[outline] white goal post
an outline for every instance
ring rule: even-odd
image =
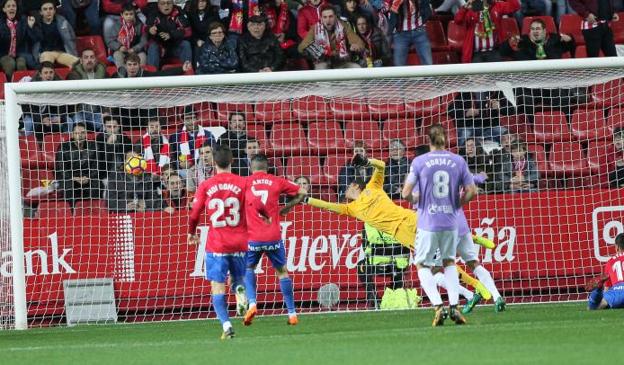
[[[318,96],[329,99],[372,100],[379,102],[399,98],[412,103],[467,92],[499,91],[515,105],[516,101],[515,89],[520,88],[565,88],[582,87],[589,88],[624,78],[624,58],[587,58],[577,59],[404,67],[216,75],[207,75],[122,79],[10,83],[5,85],[5,115],[3,128],[6,132],[7,183],[9,195],[10,244],[0,243],[1,250],[11,249],[13,320],[9,327],[22,330],[28,328],[27,287],[24,242],[23,192],[22,188],[19,120],[22,115],[21,105],[42,103],[59,104],[74,104],[83,103],[118,106],[126,100],[134,107],[146,106],[159,108],[176,107],[204,102],[219,103],[249,103]],[[506,262],[496,268],[500,272],[494,277],[508,282],[507,293],[515,293],[524,290],[521,281],[531,279],[524,277],[512,282],[515,272],[528,262]],[[530,292],[537,297],[543,295],[550,296],[548,300],[566,300],[579,298],[552,290],[546,293],[539,293],[533,287]],[[475,231],[500,241],[505,237],[504,228],[514,223],[510,223],[490,234],[486,226]],[[548,241],[556,233],[544,225],[535,241]],[[561,272],[543,278],[545,285],[554,286],[567,273]],[[571,240],[598,235],[597,231],[591,232],[584,231],[579,234],[571,233]],[[498,256],[513,255],[502,250],[488,253],[490,262],[495,262]],[[579,204],[588,204],[594,195],[588,190],[590,197],[578,193]],[[602,257],[584,257],[583,265],[593,260],[593,272]],[[484,213],[493,206],[478,202],[471,205]],[[621,200],[621,191],[604,192],[606,197]],[[575,285],[580,287],[587,273],[574,277]],[[536,203],[549,197],[533,195],[528,199]],[[327,243],[315,246],[318,251],[329,250]],[[574,225],[571,219],[562,225],[573,231]],[[536,215],[554,214],[555,211],[545,209]],[[433,113],[431,122],[436,122],[436,118],[447,119]],[[556,171],[551,174],[553,181],[560,176]],[[482,223],[476,214],[470,221]],[[549,262],[545,255],[534,259]],[[579,186],[579,189],[592,189],[589,185]],[[592,217],[582,217],[591,225]],[[527,210],[518,210],[519,214],[529,214]],[[318,152],[324,160],[328,153]],[[589,252],[600,250],[594,246]],[[565,254],[575,256],[572,250]],[[549,140],[543,142],[551,148]],[[588,171],[586,177],[594,177]],[[501,205],[500,210],[509,208]]]

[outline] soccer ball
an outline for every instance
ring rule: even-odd
[[[126,173],[137,176],[143,174],[147,167],[147,161],[140,156],[132,156],[125,162],[124,167]]]

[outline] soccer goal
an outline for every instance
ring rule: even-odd
[[[24,328],[67,323],[66,284],[83,285],[81,304],[85,322],[108,322],[112,317],[101,316],[103,296],[88,289],[90,282],[112,282],[116,320],[129,322],[208,318],[213,316],[203,259],[209,220],[199,225],[200,247],[187,246],[188,201],[192,188],[212,173],[209,151],[192,144],[208,146],[211,136],[239,149],[235,172],[246,173],[247,154],[263,152],[270,156],[271,170],[305,185],[311,196],[333,203],[342,203],[348,183],[370,179],[371,169],[354,169],[347,166],[355,149],[386,163],[384,190],[401,205],[398,195],[411,158],[427,151],[427,127],[440,122],[448,131],[450,150],[465,155],[473,172],[487,178],[479,186],[481,194],[465,211],[474,234],[489,238],[498,245],[493,250],[480,249],[480,258],[508,302],[517,303],[579,300],[584,297],[584,283],[599,272],[608,255],[614,253],[613,238],[624,229],[624,155],[624,58],[527,62],[223,75],[6,84],[6,104],[0,124],[0,188],[4,208],[0,217],[0,328]],[[362,239],[363,222],[302,204],[282,220],[282,231],[298,309],[303,312],[414,307],[409,295],[397,300],[397,291],[419,287],[414,267],[399,264],[402,253],[381,254]],[[267,259],[258,268],[258,303],[261,314],[285,314],[277,280]],[[133,152],[145,158],[129,166],[124,162]],[[204,127],[201,133],[191,133],[192,125]]]

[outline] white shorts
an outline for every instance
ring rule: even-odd
[[[478,250],[477,246],[473,241],[471,232],[459,237],[459,241],[457,247],[457,255],[465,262],[475,261],[478,260]]]
[[[425,231],[420,229],[417,231],[416,242],[416,249],[414,259],[415,263],[418,264],[428,266],[436,266],[436,254],[439,249],[439,260],[455,260],[457,243],[458,243],[458,235],[457,230],[433,232]]]

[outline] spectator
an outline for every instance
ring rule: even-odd
[[[25,135],[30,135],[34,134],[38,141],[41,142],[45,134],[62,132],[67,130],[67,117],[68,107],[60,105],[37,105],[25,104],[23,108],[24,117],[23,115],[24,131]],[[60,80],[54,69],[54,65],[49,62],[42,62],[38,71],[31,80],[24,78],[19,82],[28,81],[47,81]]]
[[[528,35],[516,36],[510,38],[508,42],[502,42],[500,49],[501,56],[510,56],[517,60],[530,60],[553,59],[558,59],[562,58],[563,54],[568,52],[573,56],[576,46],[574,40],[571,36],[565,34],[547,33],[545,22],[541,19],[534,19],[530,25],[530,31]],[[515,43],[517,51],[512,48]]]
[[[609,180],[611,188],[619,188],[624,187],[624,129],[620,128],[615,128],[613,136],[613,143],[615,150],[616,157],[615,162],[615,170],[609,174]]]
[[[245,32],[245,28],[250,17],[260,14],[258,5],[259,1],[239,0],[221,0],[220,9],[219,13],[225,24],[229,23],[228,29],[230,38],[237,42],[240,36]],[[244,11],[245,8],[248,11]],[[222,15],[228,14],[225,16]]]
[[[100,9],[100,0],[70,0],[72,1],[63,0],[61,3],[62,12],[73,29],[76,29],[77,23],[77,13],[81,13],[86,19],[89,29],[89,34],[100,35],[102,30],[101,25],[99,8]]]
[[[267,18],[267,26],[276,37],[287,58],[296,58],[300,56],[298,53],[296,48],[298,39],[295,20],[295,16],[288,9],[288,4],[283,0],[267,0],[263,5],[262,12]]]
[[[460,149],[459,153],[466,161],[470,170],[474,174],[483,174],[490,175],[490,169],[492,161],[490,157],[484,150],[479,140],[471,137],[465,140],[464,146]]]
[[[172,155],[173,159],[172,164],[175,170],[186,170],[192,166],[199,157],[199,147],[207,144],[211,145],[216,142],[211,132],[198,124],[197,117],[192,107],[186,107],[184,111],[183,124],[183,128],[178,132],[173,134],[169,139],[172,149]]]
[[[460,9],[455,15],[454,20],[457,24],[465,26],[466,34],[463,44],[462,53],[462,63],[479,62],[496,62],[501,61],[501,57],[498,51],[499,44],[505,40],[505,34],[503,33],[502,18],[503,15],[510,15],[520,9],[520,4],[518,0],[506,0],[502,1],[488,0],[468,0],[465,6]]]
[[[432,12],[429,0],[385,0],[385,6],[389,12],[389,31],[393,38],[393,60],[395,66],[403,66],[407,64],[407,58],[410,47],[413,45],[418,55],[422,65],[432,65],[432,55],[431,46],[428,35],[426,31],[425,24],[430,17]]]
[[[212,151],[212,146],[207,144],[206,144],[199,148],[199,159],[195,165],[190,168],[187,174],[186,182],[187,188],[189,192],[195,192],[198,186],[205,180],[215,174]]]
[[[310,31],[316,24],[320,22],[320,10],[326,6],[327,2],[323,0],[307,0],[306,4],[299,9],[297,16],[297,33],[300,39],[305,39]]]
[[[233,73],[237,71],[239,65],[239,61],[235,42],[231,39],[226,38],[226,31],[223,25],[218,22],[212,22],[208,28],[208,36],[206,42],[201,41],[203,45],[198,49],[197,64],[197,74],[204,74]]]
[[[239,55],[242,72],[266,72],[279,71],[284,67],[285,59],[283,52],[276,37],[271,31],[267,31],[267,25],[265,16],[252,16],[247,24],[249,33],[245,33],[239,40]]]
[[[406,145],[399,139],[392,139],[389,144],[390,157],[386,164],[385,171],[384,190],[392,200],[401,199],[401,190],[406,177],[409,171],[410,163],[406,155]]]
[[[192,56],[191,44],[185,39],[191,37],[191,29],[186,18],[180,9],[174,5],[172,0],[158,0],[158,10],[148,16],[147,23],[149,38],[149,44],[147,50],[147,64],[154,66],[158,69],[163,57],[176,57],[184,63],[191,62]]]
[[[152,72],[143,70],[140,64],[141,61],[138,55],[134,54],[130,54],[126,57],[125,66],[120,68],[119,67],[117,74],[113,77],[118,78],[150,77],[161,76],[165,76],[180,75],[192,69],[192,66],[190,62],[185,62],[182,67],[176,67],[165,70],[161,70]]]
[[[522,142],[511,144],[512,165],[509,189],[512,192],[524,192],[537,191],[538,186],[539,174],[534,159],[528,152],[526,144]]]
[[[359,60],[358,62],[361,67],[379,67],[390,64],[389,56],[391,53],[390,47],[382,31],[369,20],[367,16],[362,15],[358,15],[355,20],[357,33],[366,45],[365,49],[360,54]]]
[[[371,24],[373,23],[372,8],[370,4],[366,3],[366,9],[358,3],[358,0],[342,0],[342,4],[341,13],[339,18],[346,24],[350,26],[353,31],[357,31],[356,26],[356,18],[359,16],[364,16],[368,19]]]
[[[97,154],[95,143],[87,140],[87,132],[86,127],[83,123],[78,123],[73,126],[72,136],[71,140],[61,143],[56,153],[55,160],[55,179],[59,184],[59,188],[65,200],[73,207],[77,200],[99,199],[101,190],[98,167]]]
[[[214,8],[210,6],[210,0],[191,0],[189,6],[187,13],[187,17],[189,21],[192,32],[192,48],[198,50],[201,48],[209,37],[211,32],[210,25],[220,20],[218,13]]]
[[[491,154],[492,165],[491,166],[491,174],[489,174],[486,183],[486,191],[492,193],[500,193],[508,191],[508,188],[512,174],[512,163],[511,146],[520,142],[519,138],[516,134],[506,132],[501,137],[500,149],[493,150]]]
[[[112,17],[110,21],[110,25],[104,29],[104,38],[108,49],[112,52],[115,65],[118,68],[123,67],[126,57],[131,54],[137,54],[140,60],[140,65],[146,64],[146,56],[145,49],[148,39],[142,22],[137,18],[136,9],[131,3],[125,5],[122,9],[120,17]]]
[[[245,147],[246,153],[246,157],[241,157],[235,160],[234,165],[232,170],[237,174],[241,176],[249,176],[252,174],[251,167],[251,162],[252,158],[262,152],[259,143],[256,139],[252,138],[248,138]],[[275,175],[277,175],[277,172],[274,166],[269,161],[269,168],[268,173]]]
[[[156,175],[161,175],[165,166],[169,166],[170,162],[170,147],[169,142],[166,136],[162,134],[162,123],[159,118],[151,118],[148,122],[146,133],[142,137],[141,141],[142,145],[143,156],[147,163],[147,172]]]
[[[158,191],[159,183],[146,174],[136,175],[129,174],[125,172],[122,165],[118,171],[109,175],[107,194],[108,211],[117,213],[155,211],[162,210],[167,206]],[[131,151],[126,154],[125,161],[134,156],[138,156],[137,152]]]
[[[164,211],[171,213],[182,210],[188,210],[192,202],[192,196],[186,189],[184,181],[180,175],[174,173],[168,178],[167,189],[162,192],[166,207]]]
[[[310,194],[311,192],[311,182],[309,178],[305,176],[299,176],[295,178],[294,181],[299,187],[303,189]]]
[[[99,176],[100,180],[105,181],[110,173],[116,172],[123,163],[125,159],[125,154],[133,148],[131,139],[121,133],[121,127],[118,120],[111,116],[106,116],[103,118],[104,130],[96,136],[96,141],[97,159],[99,163]]]
[[[340,169],[338,177],[338,192],[339,200],[342,201],[345,197],[346,190],[354,181],[359,181],[365,184],[369,181],[374,169],[372,166],[365,167],[359,166],[357,167],[347,164]],[[367,157],[367,149],[365,143],[362,141],[354,141],[353,154],[356,155],[360,155],[365,158]]]
[[[56,14],[56,9],[53,0],[43,0],[41,7],[41,21],[35,24],[35,30],[37,33],[37,41],[33,47],[33,54],[39,58],[39,62],[45,62],[58,63],[71,68],[78,60],[75,41],[75,36],[74,29],[65,18],[60,15]]]
[[[507,130],[499,125],[499,117],[502,115],[511,115],[515,113],[513,107],[502,94],[501,92],[461,92],[455,99],[449,107],[448,112],[449,117],[455,120],[458,136],[458,146],[463,146],[466,139],[470,137],[478,137],[486,140],[490,140],[500,142],[500,136]]]
[[[600,49],[606,57],[613,57],[617,56],[613,33],[609,23],[612,21],[619,21],[619,16],[614,11],[614,4],[613,0],[570,0],[570,4],[573,10],[584,19],[581,25],[582,32],[586,45],[588,57],[599,57]]]
[[[119,20],[120,14],[122,14],[125,8],[131,6],[135,11],[137,22],[140,22],[144,24],[146,19],[144,13],[140,12],[147,9],[148,0],[102,0],[102,10],[104,18],[103,23],[103,32],[105,36],[111,33],[110,28],[113,27],[114,23]]]
[[[35,63],[31,53],[31,47],[37,39],[37,35],[34,29],[35,19],[32,15],[19,17],[16,0],[5,0],[2,7],[2,14],[0,18],[0,65],[8,80],[11,81],[14,70],[24,70],[28,67],[35,68]]]
[[[220,144],[228,145],[233,153],[234,160],[232,165],[236,166],[238,162],[246,152],[246,146],[248,138],[247,133],[247,127],[245,114],[237,111],[238,112],[231,112],[228,116],[228,128],[226,132],[220,136],[219,140]]]
[[[298,47],[299,53],[305,54],[313,60],[315,69],[357,68],[361,67],[356,63],[352,62],[352,52],[357,53],[361,52],[365,47],[364,43],[350,27],[343,22],[337,19],[335,8],[325,4],[321,9],[321,21],[313,26]]]

